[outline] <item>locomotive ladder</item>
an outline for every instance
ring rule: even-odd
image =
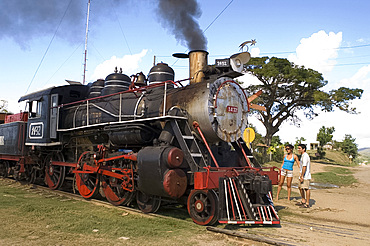
[[[203,155],[192,133],[189,125],[186,120],[179,120],[173,119],[175,120],[171,120],[171,126],[178,142],[181,148],[184,153],[184,157],[188,163],[190,167],[192,172],[196,172],[204,169],[202,168],[207,166]]]
[[[279,224],[280,222],[277,212],[274,207],[272,203],[264,205],[257,204],[253,204],[250,199],[248,194],[241,180],[237,177],[223,177],[219,179],[219,192],[220,196],[219,211],[219,223],[238,224]]]

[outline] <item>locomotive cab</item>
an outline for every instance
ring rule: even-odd
[[[59,114],[58,105],[69,103],[85,99],[87,95],[89,88],[83,85],[68,85],[66,86],[52,87],[26,95],[20,98],[18,102],[27,101],[29,114],[27,125],[26,145],[45,146],[49,146],[60,145],[57,129],[59,120]]]

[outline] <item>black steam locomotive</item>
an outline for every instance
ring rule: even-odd
[[[12,175],[17,179],[27,179],[30,183],[43,181],[52,189],[59,189],[71,183],[85,199],[103,195],[113,205],[127,205],[136,201],[138,207],[145,213],[155,213],[163,202],[174,202],[186,204],[189,214],[195,223],[203,225],[223,223],[279,224],[279,218],[272,202],[272,184],[277,184],[277,172],[272,168],[263,168],[257,163],[242,136],[247,126],[247,116],[250,104],[244,91],[233,78],[242,75],[243,65],[250,57],[248,52],[239,53],[226,59],[218,59],[213,67],[207,64],[207,51],[192,51],[188,54],[175,54],[175,56],[189,59],[190,69],[190,85],[182,86],[182,81],[174,82],[174,71],[167,64],[159,63],[151,69],[147,79],[141,72],[130,77],[117,70],[104,79],[85,85],[76,83],[42,90],[21,97],[19,101],[28,101],[28,112],[8,116],[6,124],[0,124],[0,173],[4,176]]]

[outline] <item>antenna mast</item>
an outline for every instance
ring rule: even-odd
[[[86,29],[85,44],[84,59],[84,63],[83,80],[83,84],[85,84],[86,69],[87,55],[87,48],[88,32],[89,17],[90,7],[90,0],[88,2],[87,18],[86,25]]]

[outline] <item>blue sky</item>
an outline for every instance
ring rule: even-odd
[[[210,64],[214,64],[214,59],[227,57],[239,51],[238,45],[246,40],[257,39],[257,44],[250,50],[253,56],[274,56],[288,59],[297,64],[312,68],[321,72],[328,83],[324,90],[336,89],[341,86],[364,89],[363,98],[352,103],[362,113],[358,115],[349,115],[338,111],[331,113],[322,113],[311,122],[302,117],[301,128],[285,123],[277,134],[285,141],[294,142],[296,137],[304,137],[310,142],[315,141],[318,130],[321,126],[335,127],[334,139],[341,141],[345,134],[351,134],[356,140],[360,147],[370,147],[370,133],[368,129],[370,94],[370,34],[369,30],[370,18],[368,14],[370,7],[369,1],[300,1],[197,0],[201,15],[196,19],[202,31],[209,27],[204,33],[206,38]],[[67,0],[63,1],[51,0],[0,0],[0,73],[0,99],[9,100],[9,110],[17,112],[25,106],[17,106],[16,101],[23,95],[49,86],[65,84],[64,79],[82,81],[87,0]],[[188,76],[188,67],[187,60],[177,60],[171,57],[172,53],[187,52],[188,48],[172,34],[168,27],[163,26],[157,10],[158,1],[150,0],[105,0],[91,0],[89,31],[87,71],[86,82],[104,77],[114,70],[114,66],[122,67],[124,72],[129,75],[142,71],[147,75],[152,65],[154,57],[173,66],[178,80]],[[260,133],[264,133],[264,127],[252,116],[250,120],[257,128]],[[243,80],[245,84],[258,83],[252,78],[244,75]],[[48,47],[48,50],[40,66],[40,63]],[[215,20],[222,10],[225,11]]]

